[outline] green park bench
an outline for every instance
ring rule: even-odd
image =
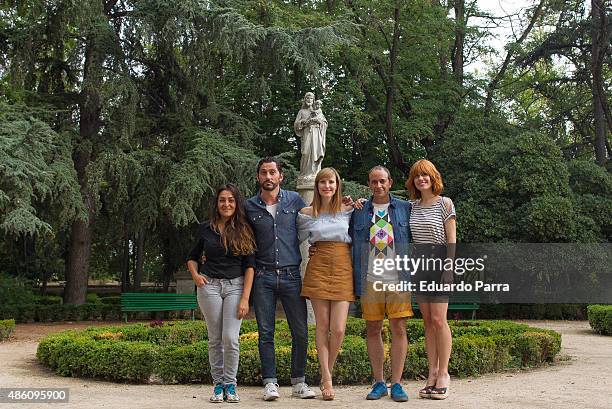
[[[195,319],[195,311],[198,307],[197,298],[196,294],[155,293],[145,293],[130,292],[121,294],[121,310],[126,322],[128,312],[166,311],[173,311],[192,310],[192,320]]]
[[[459,310],[472,311],[471,319],[475,319],[476,315],[476,311],[480,308],[480,299],[478,295],[472,294],[464,294],[456,293],[458,294],[453,294],[449,297],[449,301],[448,310]],[[414,311],[419,309],[418,303],[416,301],[416,295],[412,294],[412,307]]]

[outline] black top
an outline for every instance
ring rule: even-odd
[[[199,262],[203,252],[206,257],[206,260],[202,267],[202,273],[211,278],[226,279],[233,279],[244,275],[245,271],[248,267],[255,267],[255,259],[254,254],[246,256],[236,256],[231,253],[231,248],[227,253],[222,245],[220,235],[211,228],[209,220],[201,223],[197,235],[198,239],[195,245],[189,254],[188,260]]]

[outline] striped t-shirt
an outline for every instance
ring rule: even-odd
[[[412,235],[412,242],[416,244],[430,243],[433,244],[446,244],[447,239],[445,231],[444,224],[449,218],[456,217],[453,201],[448,198],[444,200],[441,196],[438,201],[431,205],[422,206],[419,198],[415,201],[411,201],[412,207],[410,218],[410,227]],[[449,204],[450,211],[445,204],[445,200]]]

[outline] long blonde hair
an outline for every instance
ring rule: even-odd
[[[319,181],[325,179],[331,179],[335,178],[336,182],[336,190],[330,204],[330,212],[334,214],[341,211],[342,207],[342,182],[338,172],[332,167],[328,167],[320,170],[317,174],[315,180],[314,198],[312,204],[312,213],[313,217],[318,217],[321,211],[322,201],[318,186]]]

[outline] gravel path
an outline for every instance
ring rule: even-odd
[[[506,372],[486,375],[477,378],[453,379],[451,383],[451,396],[445,401],[420,400],[415,394],[422,382],[409,381],[405,383],[411,399],[405,406],[416,408],[493,408],[497,409],[514,408],[569,408],[612,409],[612,396],[607,391],[612,390],[612,338],[593,334],[587,321],[525,321],[530,325],[553,329],[563,334],[562,350],[558,361],[553,365],[532,370]],[[55,387],[70,388],[70,402],[66,404],[53,404],[51,408],[178,408],[183,409],[215,406],[207,401],[211,387],[198,385],[131,385],[92,380],[60,377],[38,364],[35,357],[37,342],[45,334],[70,328],[81,328],[92,325],[109,325],[110,323],[53,323],[49,324],[19,324],[10,340],[0,343],[0,387]],[[370,408],[376,405],[397,406],[388,398],[375,403],[364,399],[369,389],[368,385],[336,388],[336,401],[324,402],[318,398],[314,400],[299,400],[290,398],[290,388],[281,387],[281,399],[271,403],[260,401],[260,387],[239,387],[243,408],[267,407],[284,408]],[[24,408],[50,407],[48,404],[24,404],[15,405],[0,404],[0,409],[11,407]]]

